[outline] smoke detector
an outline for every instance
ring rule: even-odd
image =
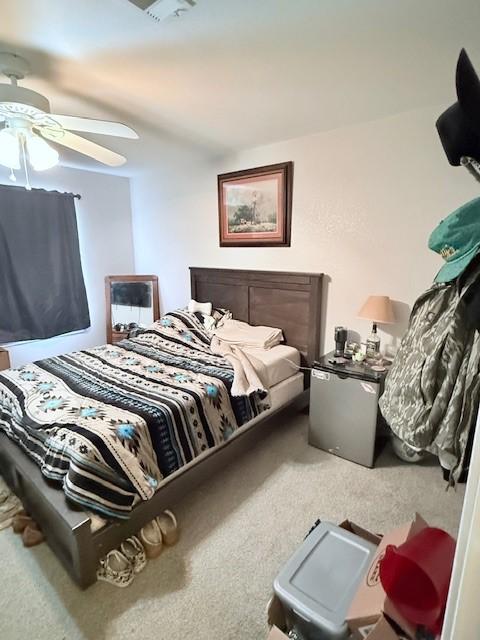
[[[128,0],[133,4],[139,8],[152,18],[158,22],[163,21],[173,16],[178,17],[196,5],[196,0]]]

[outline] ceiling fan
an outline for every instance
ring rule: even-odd
[[[0,72],[9,78],[10,84],[0,82],[0,164],[11,168],[11,178],[15,179],[13,171],[21,168],[21,161],[28,180],[27,158],[33,170],[42,171],[55,166],[59,161],[59,153],[47,141],[53,142],[83,154],[111,167],[120,166],[126,162],[125,157],[74,133],[71,131],[99,134],[126,138],[137,139],[138,135],[133,129],[121,123],[64,115],[51,114],[49,101],[39,93],[18,85],[18,81],[24,78],[30,71],[27,61],[19,55],[8,53],[0,53]]]

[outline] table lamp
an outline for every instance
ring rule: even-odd
[[[373,323],[371,335],[367,339],[367,356],[373,357],[380,352],[380,339],[377,333],[377,324],[393,324],[395,321],[392,302],[388,296],[378,296],[371,295],[367,299],[357,314],[361,318],[370,319]]]

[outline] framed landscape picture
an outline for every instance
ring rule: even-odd
[[[293,161],[251,169],[218,175],[219,228],[220,246],[258,246],[290,246],[293,169]]]

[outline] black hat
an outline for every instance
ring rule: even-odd
[[[464,156],[471,157],[480,162],[480,80],[465,50],[461,49],[457,64],[456,73],[456,89],[458,101],[450,107],[438,118],[436,125],[443,147],[450,164],[456,166],[460,165],[460,159]]]

